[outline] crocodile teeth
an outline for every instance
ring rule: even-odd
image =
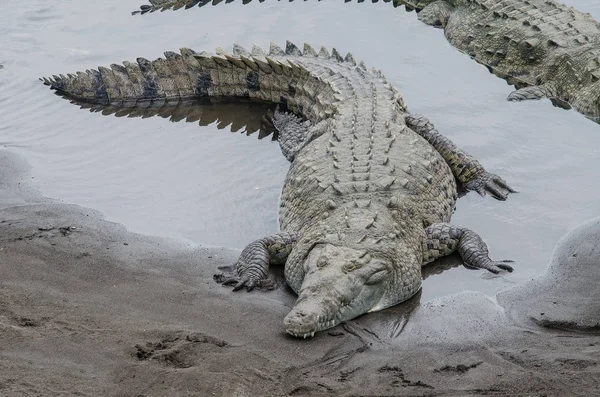
[[[315,333],[315,331],[310,332],[301,334],[302,333],[295,333],[288,331],[286,332],[294,337],[306,339],[308,337],[313,337]]]

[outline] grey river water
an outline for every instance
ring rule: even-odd
[[[382,71],[403,94],[410,111],[427,115],[441,132],[477,157],[489,171],[500,174],[520,192],[503,203],[471,193],[459,200],[453,222],[476,230],[487,242],[495,259],[515,259],[515,273],[498,277],[482,272],[457,268],[425,281],[422,301],[464,290],[475,290],[489,294],[542,273],[559,238],[572,227],[600,213],[600,126],[575,112],[554,108],[549,101],[510,103],[504,100],[512,88],[445,42],[442,32],[420,23],[414,14],[387,4],[346,4],[342,1],[276,2],[226,5],[131,16],[141,0],[65,0],[61,2],[0,0],[0,103],[0,145],[29,161],[31,182],[46,196],[100,210],[111,221],[123,223],[130,231],[189,240],[193,243],[241,248],[250,241],[277,230],[277,202],[288,165],[272,138],[257,139],[258,133],[247,135],[241,123],[247,118],[257,125],[264,109],[245,105],[206,107],[202,124],[218,119],[236,121],[231,127],[226,120],[199,127],[198,122],[174,122],[167,117],[114,117],[82,110],[57,96],[39,82],[38,77],[83,70],[139,57],[154,59],[164,51],[184,47],[212,51],[219,45],[230,49],[234,41],[250,48],[253,43],[268,47],[270,40],[284,46],[286,40],[347,51]],[[600,18],[600,4],[591,0],[570,0],[569,4]]]

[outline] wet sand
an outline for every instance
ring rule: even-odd
[[[129,233],[122,225],[106,221],[96,211],[42,197],[28,187],[28,165],[10,151],[0,150],[0,373],[0,396],[281,396],[285,395],[394,396],[532,395],[536,396],[591,395],[600,388],[600,342],[597,244],[600,234],[600,221],[591,222],[573,241],[588,241],[575,249],[569,239],[555,255],[555,261],[568,261],[566,271],[560,263],[546,275],[498,296],[501,306],[481,293],[465,292],[421,304],[418,297],[383,312],[369,314],[303,341],[286,335],[281,322],[295,300],[292,292],[284,286],[270,292],[235,293],[213,282],[212,273],[234,261],[239,251],[187,245],[178,241]],[[555,280],[570,276],[570,268],[582,276],[574,283],[557,285]]]

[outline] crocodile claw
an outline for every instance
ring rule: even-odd
[[[222,284],[225,286],[229,286],[234,285],[233,290],[236,291],[241,289],[245,286],[248,292],[255,288],[255,281],[247,277],[242,277],[230,276],[223,279]]]
[[[509,193],[517,193],[517,191],[510,187],[502,178],[495,174],[485,171],[466,184],[466,190],[474,190],[482,196],[485,196],[487,191],[495,199],[503,201],[506,200]]]
[[[509,260],[493,261],[491,260],[479,266],[473,266],[465,264],[464,265],[466,268],[475,270],[478,269],[484,269],[490,271],[491,273],[498,274],[503,270],[508,272],[512,272],[514,270],[512,266],[505,264],[508,263],[513,263],[513,260]]]
[[[275,285],[273,281],[269,279],[265,279],[257,280],[247,276],[227,275],[221,273],[213,275],[213,279],[224,286],[229,286],[233,285],[233,291],[237,291],[245,287],[248,292],[252,291],[254,288],[264,290],[271,290],[275,288]]]

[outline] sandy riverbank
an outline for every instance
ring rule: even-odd
[[[600,388],[600,302],[598,259],[599,221],[588,224],[558,249],[549,274],[498,296],[498,303],[481,294],[466,292],[420,305],[418,296],[403,305],[363,317],[307,340],[298,340],[284,334],[282,320],[294,301],[294,295],[285,287],[270,292],[234,293],[211,280],[217,267],[232,264],[238,251],[190,246],[180,242],[130,233],[121,225],[105,221],[98,212],[77,206],[64,204],[37,195],[24,180],[28,165],[9,151],[0,152],[0,385],[0,396],[127,396],[374,395],[447,395],[452,396],[475,395],[590,395]]]

